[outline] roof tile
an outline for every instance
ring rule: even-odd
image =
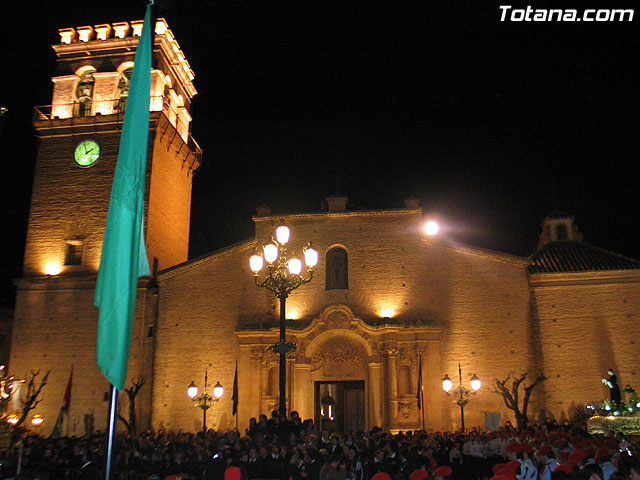
[[[583,242],[573,241],[559,241],[546,244],[530,256],[532,263],[529,269],[530,273],[576,272],[600,270],[619,270],[640,269],[640,261],[623,256]]]

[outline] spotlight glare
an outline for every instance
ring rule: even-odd
[[[430,236],[433,236],[437,234],[439,230],[439,226],[437,222],[432,220],[430,220],[425,224],[424,229],[425,233]]]

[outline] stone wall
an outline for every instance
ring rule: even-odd
[[[153,257],[158,258],[158,271],[186,261],[188,256],[191,198],[191,192],[193,175],[192,166],[194,162],[193,154],[164,115],[160,115],[154,137],[150,141],[153,154],[149,158],[151,173],[149,189],[146,240],[151,269],[153,266]]]
[[[640,370],[636,364],[640,351],[640,332],[637,327],[640,316],[640,274],[636,271],[536,274],[531,276],[532,292],[535,303],[537,329],[543,333],[537,347],[544,372],[550,378],[542,385],[544,394],[544,407],[549,415],[561,420],[570,417],[576,406],[609,398],[609,389],[601,383],[601,377],[607,377],[607,369],[612,368],[616,372],[621,390],[627,384],[640,389]]]
[[[196,431],[202,428],[202,412],[194,407],[186,394],[189,383],[193,380],[202,390],[205,370],[208,370],[210,387],[219,381],[226,391],[220,400],[207,414],[209,427],[230,428],[236,424],[232,416],[232,391],[236,359],[238,358],[238,343],[234,333],[239,320],[253,321],[269,310],[269,302],[266,292],[255,287],[252,275],[248,267],[248,258],[254,249],[252,243],[244,243],[161,273],[158,278],[160,291],[154,388],[153,423],[155,427]]]
[[[397,322],[421,321],[444,328],[438,348],[430,347],[436,354],[425,357],[423,365],[428,416],[427,423],[435,427],[454,428],[459,426],[459,411],[442,392],[440,381],[445,372],[457,380],[457,362],[462,364],[465,384],[474,372],[483,380],[483,388],[467,408],[466,424],[484,426],[484,412],[497,412],[513,421],[499,396],[489,391],[493,378],[503,378],[511,372],[523,372],[532,368],[529,298],[525,259],[456,245],[447,241],[429,242],[421,234],[421,214],[419,210],[286,216],[286,222],[291,229],[290,249],[300,252],[306,241],[311,241],[321,256],[312,281],[293,292],[287,300],[287,318],[310,321],[331,305],[346,305],[359,317],[370,323],[380,322],[385,311]],[[238,346],[233,332],[238,327],[244,328],[267,316],[278,317],[278,305],[273,295],[254,286],[247,264],[253,244],[245,244],[187,264],[160,275],[160,310],[156,367],[157,382],[153,418],[154,424],[192,429],[202,422],[198,412],[188,410],[190,403],[184,392],[190,380],[200,381],[205,368],[230,391]],[[349,254],[349,288],[345,290],[325,290],[325,254],[332,246],[342,246]],[[211,416],[223,426],[231,426],[229,394],[213,408]],[[259,242],[266,239],[280,219],[256,217],[256,236]],[[418,334],[406,338],[400,332],[384,341],[402,341],[410,347],[422,340]],[[249,389],[261,378],[246,378],[239,384]],[[240,426],[249,420],[242,415],[250,413],[241,406]],[[411,377],[417,379],[417,362],[411,363]],[[406,404],[410,399],[410,394],[398,400]],[[381,418],[395,418],[385,410]]]
[[[73,366],[73,378],[70,411],[65,423],[63,432],[67,433],[67,422],[70,435],[84,435],[84,415],[93,413],[96,429],[103,429],[107,426],[109,383],[97,368],[95,354],[98,309],[93,305],[95,277],[91,278],[84,277],[72,278],[53,277],[45,279],[22,279],[18,283],[13,333],[9,366],[11,374],[20,379],[28,379],[32,372],[40,371],[39,380],[50,369],[49,378],[39,397],[42,401],[31,414],[42,414],[45,418],[45,424],[40,428],[47,434],[52,430],[63,401],[70,373]],[[127,387],[134,378],[145,377],[147,384],[138,396],[139,426],[148,427],[149,423],[151,374],[154,338],[149,336],[149,328],[154,324],[156,296],[156,289],[151,285],[145,285],[138,292],[127,381]],[[126,419],[128,410],[126,395],[121,395],[120,412]]]

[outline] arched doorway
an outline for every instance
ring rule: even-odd
[[[366,387],[368,379],[367,368],[369,357],[361,341],[357,337],[352,338],[339,328],[325,332],[313,352],[311,359],[311,379],[313,383],[314,405],[314,419],[319,428],[339,432],[365,430],[367,423],[366,413],[367,409],[366,394]]]

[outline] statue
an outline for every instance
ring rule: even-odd
[[[609,369],[608,372],[609,378],[603,378],[602,383],[608,386],[610,390],[610,401],[616,405],[618,405],[621,401],[621,394],[616,375],[614,373],[613,369]]]

